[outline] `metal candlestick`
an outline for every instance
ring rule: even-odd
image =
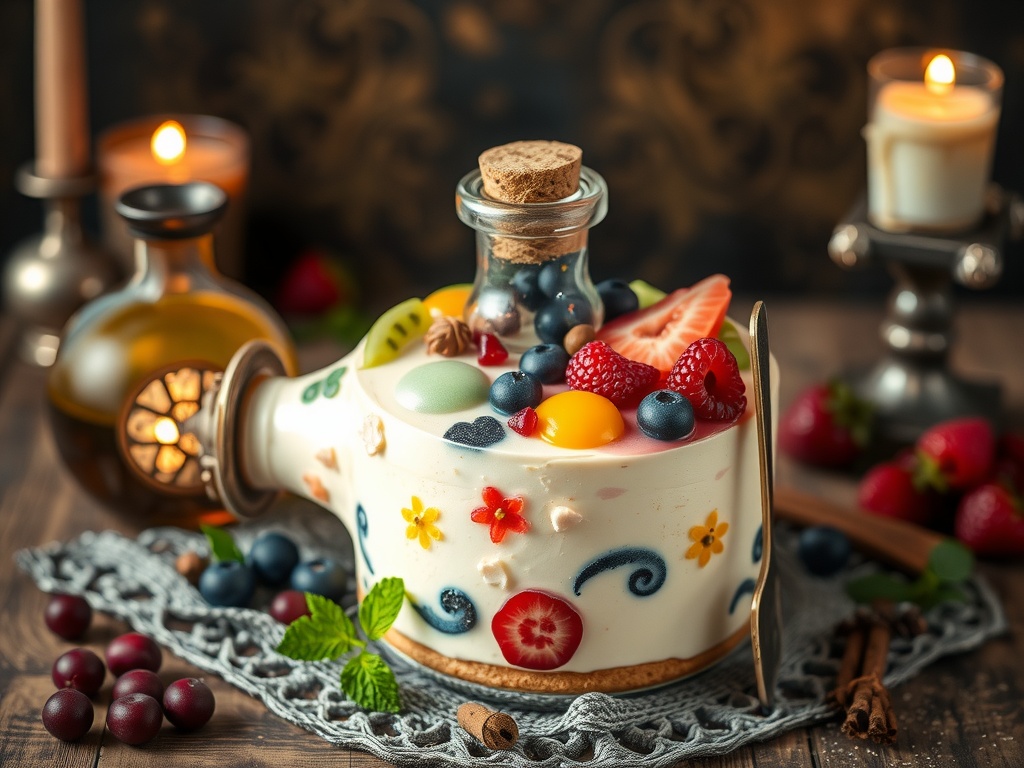
[[[882,436],[900,442],[910,442],[931,425],[946,419],[977,414],[997,422],[1001,411],[999,384],[971,381],[952,373],[946,365],[953,340],[953,281],[978,291],[993,286],[1002,274],[1004,242],[1020,238],[1024,229],[1024,200],[993,186],[989,191],[986,215],[975,229],[955,236],[881,230],[868,221],[866,200],[861,199],[835,229],[827,249],[833,262],[846,269],[882,262],[896,282],[888,303],[888,315],[881,325],[881,336],[889,352],[872,370],[847,376],[856,392],[875,406]]]
[[[76,309],[110,287],[120,277],[111,258],[84,237],[80,221],[80,198],[94,189],[93,177],[49,178],[38,175],[31,164],[27,164],[18,171],[16,186],[24,195],[44,200],[44,231],[19,243],[12,252],[4,274],[3,295],[5,308],[22,324],[21,356],[27,361],[40,366],[49,366],[55,360],[61,329]]]

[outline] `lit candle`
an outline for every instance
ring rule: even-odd
[[[924,231],[947,233],[968,230],[982,219],[1000,109],[1002,73],[992,62],[962,52],[932,53],[917,49],[895,49],[876,55],[869,64],[873,97],[865,135],[868,153],[868,216],[875,225],[888,231]]]
[[[238,126],[222,119],[203,116],[162,117],[154,116],[119,125],[107,131],[99,139],[97,151],[97,166],[100,178],[101,219],[105,242],[112,251],[121,255],[130,267],[132,256],[132,240],[123,219],[114,212],[114,204],[125,190],[148,183],[184,183],[195,179],[218,184],[228,194],[229,204],[225,217],[214,231],[216,258],[221,271],[234,277],[241,277],[244,216],[244,196],[248,178],[249,144],[246,133]]]

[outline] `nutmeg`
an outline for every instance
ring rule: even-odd
[[[589,324],[580,324],[571,328],[564,337],[563,345],[567,353],[571,356],[588,343],[594,340],[596,332],[594,326]]]

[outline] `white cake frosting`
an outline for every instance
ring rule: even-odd
[[[749,625],[750,594],[759,569],[760,493],[757,446],[749,370],[744,375],[750,405],[738,422],[713,429],[702,423],[691,440],[667,443],[645,437],[636,426],[635,410],[623,410],[626,432],[620,439],[596,449],[567,449],[515,433],[487,402],[451,413],[419,413],[400,404],[394,386],[408,371],[443,359],[416,342],[390,363],[363,370],[363,345],[334,365],[296,379],[273,378],[256,385],[251,396],[243,451],[246,479],[257,488],[285,488],[323,504],[343,519],[356,543],[357,579],[363,593],[382,577],[402,576],[409,597],[394,626],[401,650],[429,649],[416,659],[442,671],[486,683],[537,690],[622,689],[657,682],[704,667],[741,638]],[[492,622],[508,599],[525,591],[539,591],[568,605],[582,618],[582,636],[575,651],[553,669],[535,669],[509,662],[492,631]],[[508,531],[500,543],[492,542],[488,525],[470,519],[489,486],[506,498],[521,498],[527,532]],[[457,422],[469,423],[491,416],[505,433],[498,442],[480,449],[446,440],[443,435]],[[490,381],[517,367],[515,354],[504,365],[480,368]],[[652,664],[634,681],[626,670],[609,681],[601,671]],[[546,676],[559,680],[559,673],[578,673],[569,685],[545,685]],[[699,540],[713,524],[718,534],[704,546]],[[454,359],[477,366],[473,349]],[[566,390],[566,386],[544,386],[544,397]],[[696,660],[690,665],[669,665],[670,660]],[[529,673],[507,678],[500,670]],[[779,380],[773,360],[772,382]]]

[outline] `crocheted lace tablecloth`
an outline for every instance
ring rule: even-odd
[[[361,711],[339,691],[340,662],[295,662],[274,652],[285,628],[260,609],[212,608],[173,568],[176,555],[191,548],[206,553],[204,538],[172,527],[146,530],[136,541],[110,531],[84,534],[76,540],[18,552],[18,561],[44,591],[83,594],[94,608],[120,618],[182,658],[261,700],[271,711],[337,745],[362,750],[400,766],[614,766],[658,768],[696,757],[723,753],[836,715],[824,701],[839,662],[832,647],[834,626],[855,608],[843,594],[842,584],[852,576],[878,567],[861,561],[829,580],[811,577],[795,562],[795,534],[780,530],[777,549],[784,602],[784,656],[779,674],[775,709],[763,715],[757,700],[749,642],[745,643],[712,668],[688,680],[629,696],[595,694],[556,698],[497,692],[470,684],[453,684],[381,647],[397,674],[403,705],[400,715]],[[976,576],[966,586],[967,602],[942,605],[928,614],[929,631],[911,640],[894,639],[885,684],[896,686],[942,656],[971,649],[1007,628],[997,596]],[[352,568],[351,543],[335,519],[318,512],[288,516],[287,523],[248,523],[233,529],[242,550],[262,529],[278,528],[300,543],[304,557],[331,553]],[[456,709],[467,700],[488,700],[517,719],[522,737],[511,752],[490,752],[456,724]],[[255,604],[267,604],[271,595],[258,593]]]

